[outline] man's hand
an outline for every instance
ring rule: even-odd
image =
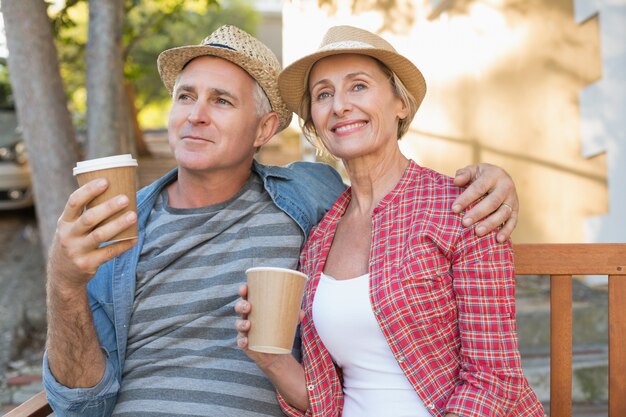
[[[47,272],[48,276],[47,285],[48,331],[47,342],[48,362],[51,372],[59,383],[71,388],[85,388],[95,386],[101,379],[105,371],[106,363],[93,322],[86,286],[100,265],[127,250],[136,243],[136,239],[116,243],[102,247],[99,246],[137,221],[134,211],[124,215],[105,225],[99,226],[100,223],[126,207],[129,202],[127,196],[119,196],[97,206],[84,211],[86,204],[102,193],[109,186],[105,180],[94,180],[81,187],[71,195],[57,224],[57,229],[49,252]]]
[[[75,191],[70,197],[58,222],[56,232],[50,250],[48,262],[48,272],[53,284],[69,290],[84,288],[88,281],[95,273],[99,266],[127,250],[136,243],[135,239],[119,242],[102,247],[99,246],[137,221],[135,212],[130,212],[103,226],[98,226],[99,223],[124,209],[129,203],[127,196],[121,195],[90,209],[83,211],[86,204],[102,193],[109,186],[105,179],[92,181]]]
[[[483,163],[476,165],[471,165],[457,171],[454,180],[454,185],[461,186],[470,185],[454,202],[452,208],[455,213],[461,213],[464,209],[475,201],[480,200],[474,207],[463,216],[463,223],[466,227],[476,223],[475,231],[478,236],[482,236],[502,225],[497,235],[497,240],[502,243],[508,239],[516,226],[519,212],[519,202],[514,183],[508,173],[499,167],[490,164]]]

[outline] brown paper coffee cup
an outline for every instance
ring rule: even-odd
[[[137,161],[129,154],[108,157],[89,160],[78,162],[73,171],[79,185],[82,186],[92,180],[99,178],[106,178],[109,183],[107,190],[89,203],[86,208],[93,207],[121,194],[125,194],[129,200],[129,204],[126,209],[109,218],[104,220],[100,225],[106,224],[124,214],[130,211],[136,212],[136,177]],[[112,242],[136,238],[138,236],[137,223],[108,240]]]
[[[307,278],[305,274],[289,269],[273,267],[255,267],[247,270],[248,297],[247,298],[251,305],[251,310],[248,316],[251,326],[248,335],[248,346],[251,350],[261,352],[279,354],[291,353],[298,322],[304,288]]]

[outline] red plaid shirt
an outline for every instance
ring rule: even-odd
[[[370,260],[370,300],[374,313],[391,349],[404,373],[433,416],[442,417],[447,413],[455,413],[463,417],[544,416],[543,409],[522,373],[516,333],[514,292],[515,280],[511,245],[496,243],[495,232],[481,238],[476,237],[473,228],[462,227],[461,216],[452,213],[450,207],[460,191],[448,177],[419,166],[412,161],[394,190],[379,203],[373,214]],[[312,318],[313,298],[339,221],[350,201],[349,188],[311,233],[301,255],[301,270],[310,277],[303,302],[305,317],[302,323],[303,356],[310,407],[306,415],[325,417],[341,415],[343,403],[341,374],[318,336]],[[301,416],[305,414],[287,404],[278,396],[287,416]]]

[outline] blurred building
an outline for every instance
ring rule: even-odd
[[[596,104],[604,99],[600,93],[589,99],[589,86],[603,79],[604,38],[597,10],[601,13],[600,0],[585,3],[586,14],[575,13],[574,0],[493,0],[488,2],[475,0],[395,0],[388,2],[374,2],[366,0],[293,0],[283,3],[283,64],[287,65],[305,53],[315,50],[328,27],[339,24],[352,24],[381,34],[421,69],[427,81],[428,93],[413,123],[412,130],[401,142],[404,152],[420,163],[450,175],[458,168],[475,162],[489,162],[505,167],[517,184],[522,206],[521,218],[513,237],[516,242],[579,242],[602,239],[599,233],[591,233],[604,221],[619,225],[622,231],[605,240],[624,241],[626,229],[609,211],[608,162],[619,146],[608,146],[596,138],[594,144],[583,147],[582,122],[593,123],[601,109]],[[624,101],[621,101],[621,131],[610,125],[616,135],[624,135]],[[613,191],[610,197],[621,200],[612,207],[626,205],[624,198]],[[624,136],[614,139],[624,146]],[[299,156],[308,157],[306,149]],[[298,131],[294,121],[292,130]]]
[[[270,48],[276,55],[281,63],[283,63],[283,0],[254,0],[253,3],[260,16],[260,21],[257,29],[256,36]],[[300,138],[298,130],[294,129],[289,129],[280,133],[267,144],[262,147],[257,158],[266,164],[283,165],[303,158],[302,144]]]
[[[609,213],[589,218],[586,235],[590,241],[611,242],[623,242],[626,237],[626,199],[624,192],[626,188],[626,164],[623,163],[626,156],[626,0],[575,0],[576,21],[584,21],[591,18],[600,20],[599,30],[602,65],[602,75],[597,81],[582,91],[580,98],[583,151],[584,155],[595,155],[603,152],[607,154],[609,196]]]
[[[276,54],[280,62],[282,62],[282,12],[283,0],[253,0],[254,6],[260,16],[260,20],[256,35],[261,40]]]

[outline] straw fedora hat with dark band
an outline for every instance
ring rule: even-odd
[[[409,60],[400,54],[386,41],[379,36],[365,30],[350,26],[335,26],[328,30],[322,41],[318,51],[304,57],[287,66],[281,73],[278,80],[280,92],[288,108],[295,113],[299,113],[299,107],[303,96],[308,87],[308,78],[311,67],[319,60],[328,56],[346,53],[358,54],[370,56],[379,60],[397,75],[414,97],[418,108],[426,94],[426,84],[423,76],[417,67]]]
[[[277,78],[281,70],[281,66],[273,52],[264,44],[246,32],[234,26],[226,25],[219,28],[197,45],[178,47],[163,51],[158,57],[157,61],[159,73],[164,84],[170,94],[172,94],[174,83],[179,74],[188,62],[197,57],[207,55],[219,57],[229,61],[241,67],[253,78],[257,81],[268,97],[272,110],[278,114],[279,120],[279,126],[277,132],[282,130],[288,126],[292,117],[292,112],[288,110],[280,96],[277,84]]]

